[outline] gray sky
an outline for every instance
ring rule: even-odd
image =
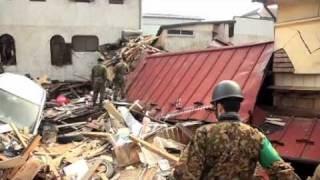
[[[204,18],[208,20],[219,20],[232,19],[233,16],[241,15],[252,10],[259,8],[261,5],[258,3],[252,3],[251,0],[143,0],[143,13],[161,13],[183,15],[194,16],[198,16]]]

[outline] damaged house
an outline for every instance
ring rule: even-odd
[[[31,74],[31,76],[36,77],[46,74],[52,79],[63,80],[83,80],[89,78],[91,67],[96,63],[96,59],[101,56],[99,52],[99,46],[104,44],[117,42],[121,37],[122,33],[127,30],[136,31],[140,29],[141,5],[141,0],[39,0],[11,0],[13,1],[0,0],[0,55],[2,64],[4,64],[5,71],[23,74]]]

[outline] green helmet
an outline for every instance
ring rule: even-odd
[[[216,85],[213,91],[212,100],[213,103],[224,99],[231,98],[238,98],[241,102],[244,98],[243,95],[242,95],[240,86],[234,81],[230,80],[226,80],[222,81]]]

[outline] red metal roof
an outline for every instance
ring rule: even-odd
[[[238,82],[242,88],[246,100],[242,103],[241,116],[245,119],[249,117],[249,111],[252,111],[255,105],[256,99],[258,93],[264,77],[264,71],[268,63],[273,51],[273,42],[262,43],[240,46],[229,47],[218,49],[205,49],[207,50],[164,54],[151,56],[147,57],[139,63],[135,71],[129,77],[128,99],[132,101],[139,99],[146,104],[155,104],[161,109],[159,114],[163,115],[177,110],[173,104],[180,102],[182,108],[195,106],[195,103],[206,105],[210,104],[211,95],[213,87],[220,81],[232,79]],[[190,119],[215,121],[215,116],[208,110],[202,110],[175,118],[185,120]]]
[[[292,117],[280,117],[288,123],[283,130],[273,133],[268,136],[271,141],[274,145],[279,153],[284,157],[291,159],[298,159],[311,161],[320,162],[320,134],[319,136],[320,128],[320,119],[312,119]]]

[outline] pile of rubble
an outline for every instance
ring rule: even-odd
[[[164,52],[152,46],[153,42],[158,39],[158,37],[150,36],[139,36],[139,37],[131,39],[121,42],[117,45],[105,45],[105,46],[101,48],[101,52],[105,58],[106,60],[106,65],[109,66],[115,62],[117,56],[123,58],[123,59],[129,66],[131,71],[134,69],[138,61],[144,57],[146,55],[161,53]]]
[[[192,135],[192,130],[199,126],[199,122],[190,122],[173,125],[153,119],[150,115],[151,110],[147,110],[137,101],[132,104],[125,102],[114,102],[107,100],[104,103],[104,107],[93,107],[90,102],[90,97],[81,97],[71,100],[66,104],[51,106],[44,111],[42,124],[39,129],[38,135],[33,135],[29,133],[28,128],[21,129],[17,129],[13,123],[9,125],[5,124],[0,127],[1,138],[0,157],[0,175],[2,179],[26,180],[35,178],[38,179],[111,179],[116,180],[143,179],[147,180],[156,179],[165,179],[172,175],[172,169],[182,151]]]

